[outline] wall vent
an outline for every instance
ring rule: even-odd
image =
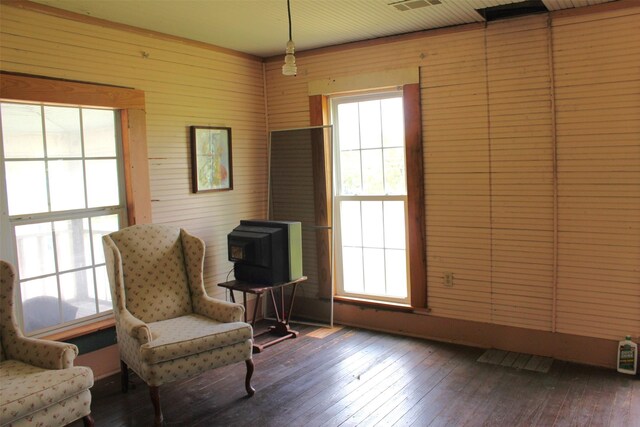
[[[387,4],[393,7],[400,11],[405,11],[412,10],[429,6],[434,5],[441,4],[441,0],[402,0],[398,1]]]

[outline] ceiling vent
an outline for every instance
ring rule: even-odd
[[[393,7],[400,11],[405,11],[417,9],[433,5],[441,4],[441,0],[402,0],[398,1],[387,4]]]

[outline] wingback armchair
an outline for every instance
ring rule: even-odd
[[[163,422],[158,387],[165,383],[194,376],[210,369],[243,361],[246,365],[245,389],[249,396],[255,394],[250,382],[254,367],[252,360],[252,327],[243,321],[244,306],[212,298],[206,294],[203,282],[203,270],[205,246],[202,240],[181,229],[163,225],[146,224],[132,226],[102,237],[108,274],[110,283],[120,356],[123,392],[127,391],[129,368],[148,384],[155,413],[155,423]]]
[[[90,413],[91,395],[89,390],[93,383],[93,373],[89,367],[73,367],[73,361],[78,353],[77,346],[70,344],[40,339],[25,337],[17,324],[14,304],[17,284],[15,268],[7,262],[0,260],[0,426],[63,426],[83,417],[85,426],[93,426],[94,422]]]

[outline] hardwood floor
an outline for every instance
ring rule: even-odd
[[[408,426],[640,426],[640,379],[620,374],[614,371],[554,361],[548,374],[476,362],[485,350],[348,328],[343,328],[318,338],[310,336],[318,328],[295,325],[301,334],[298,338],[280,343],[254,356],[255,368],[252,384],[257,390],[254,397],[247,399],[244,387],[245,363],[212,371],[192,379],[163,385],[160,390],[166,426]],[[97,426],[151,426],[153,412],[146,385],[132,374],[133,385],[127,394],[121,394],[119,375],[95,382],[92,409]]]

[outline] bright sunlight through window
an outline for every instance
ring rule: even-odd
[[[335,193],[337,277],[338,281],[338,295],[405,303],[409,303],[409,285],[407,277],[407,243],[406,221],[407,201],[404,138],[404,125],[402,95],[396,92],[332,98],[332,119],[335,131],[336,188]]]
[[[101,235],[118,230],[125,213],[121,181],[117,115],[114,110],[11,103],[1,103],[0,108],[2,148],[4,206],[2,220],[2,235],[10,236],[9,255],[17,266],[19,275],[23,326],[26,333],[39,333],[100,316],[111,310],[112,306],[101,240]]]

